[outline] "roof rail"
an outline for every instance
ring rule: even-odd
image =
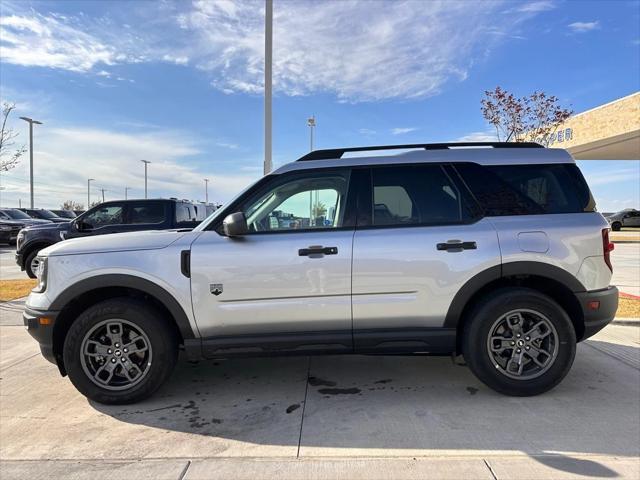
[[[317,150],[315,150],[299,158],[298,161],[323,160],[340,158],[348,152],[372,151],[402,149],[413,149],[438,150],[462,147],[481,147],[504,148],[545,148],[541,145],[534,142],[454,142],[452,143],[407,144],[401,145],[385,145],[379,146],[357,147]]]

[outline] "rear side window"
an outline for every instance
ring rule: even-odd
[[[456,164],[457,169],[488,216],[524,215],[564,213],[576,213],[596,210],[588,187],[581,173],[576,165],[570,164],[504,165],[481,166],[476,164]]]
[[[166,217],[165,214],[165,203],[161,202],[148,202],[150,203],[138,204],[131,204],[129,211],[129,224],[158,224],[164,222]]]
[[[196,221],[196,214],[194,206],[192,204],[182,203],[176,203],[176,223],[180,224],[181,223],[191,222],[191,223]]]
[[[434,224],[449,224],[467,221],[472,218],[472,214],[467,207],[458,188],[450,179],[441,166],[437,165],[427,165],[425,166],[409,166],[376,168],[372,169],[373,204],[372,223],[375,226]]]

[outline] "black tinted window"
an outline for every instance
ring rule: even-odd
[[[372,171],[373,181],[373,201],[372,224],[378,226],[388,225],[441,224],[457,223],[470,219],[472,215],[462,198],[458,188],[445,173],[441,166],[437,165],[375,168]]]
[[[570,164],[509,165],[491,166],[482,166],[475,164],[460,164],[455,167],[461,174],[488,216],[564,213],[574,213],[594,210],[595,206],[586,183],[577,166]]]
[[[109,225],[118,225],[123,224],[123,206],[120,204],[113,204],[105,206],[99,206],[87,213],[81,220],[84,229],[94,229],[103,227]]]
[[[193,205],[184,203],[177,203],[176,206],[176,222],[179,223],[192,222],[196,221],[196,213]]]
[[[164,222],[165,218],[165,204],[161,202],[148,202],[150,203],[138,204],[132,204],[129,209],[129,224],[155,224]]]

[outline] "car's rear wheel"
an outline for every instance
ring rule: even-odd
[[[540,394],[556,386],[568,373],[575,357],[576,339],[574,328],[566,312],[551,298],[534,290],[523,288],[508,288],[497,291],[478,304],[471,314],[464,329],[463,352],[466,361],[473,373],[488,386],[501,393],[516,396],[527,396]]]
[[[622,227],[622,223],[620,222],[613,222],[611,225],[612,230],[615,231],[620,231]]]
[[[177,361],[177,340],[175,330],[162,312],[136,299],[120,298],[105,301],[90,307],[73,323],[65,339],[63,353],[66,370],[74,386],[87,397],[98,402],[108,404],[123,404],[137,402],[149,396],[161,386],[170,375]]]

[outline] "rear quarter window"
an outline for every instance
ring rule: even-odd
[[[483,166],[469,163],[456,165],[455,167],[488,216],[576,213],[595,211],[595,205],[588,187],[578,167],[573,164],[500,165]]]

